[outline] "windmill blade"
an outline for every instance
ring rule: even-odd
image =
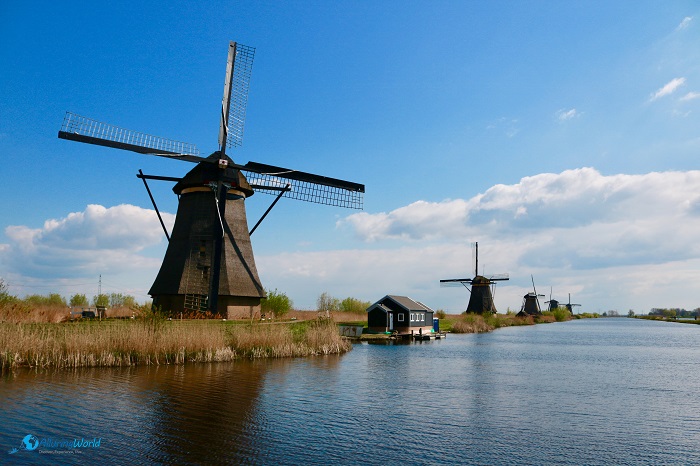
[[[252,70],[255,48],[233,42],[229,43],[229,53],[222,105],[222,117],[219,136],[219,147],[234,147],[242,145],[244,124],[246,112],[250,78]]]
[[[505,281],[509,280],[509,274],[505,273],[506,274],[496,274],[484,277],[492,281]]]
[[[467,284],[472,284],[472,279],[465,278],[463,279],[448,279],[440,280],[440,286],[443,287],[453,287],[464,286]]]
[[[290,188],[283,197],[321,204],[358,209],[363,209],[363,195],[365,191],[364,185],[343,180],[288,169],[254,162],[249,162],[241,168],[250,185],[257,191],[277,195],[289,184]]]
[[[158,137],[135,131],[122,128],[69,112],[66,112],[61,129],[58,134],[59,138],[131,151],[139,153],[159,156],[197,163],[207,160],[199,156],[199,151],[194,144]]]

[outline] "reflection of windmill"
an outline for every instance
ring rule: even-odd
[[[533,286],[533,292],[528,292],[523,298],[521,309],[519,315],[537,315],[541,314],[541,310],[538,297],[544,297],[544,295],[537,293],[534,281],[534,278],[531,274],[531,278]]]
[[[482,314],[485,313],[497,313],[493,300],[493,295],[495,292],[495,285],[497,281],[504,281],[509,280],[508,274],[504,274],[492,275],[487,277],[478,274],[478,241],[475,245],[476,252],[475,257],[475,274],[474,278],[450,279],[440,280],[441,286],[465,286],[470,292],[470,297],[466,312]],[[467,285],[472,285],[470,290]]]
[[[195,167],[182,178],[145,175],[139,170],[137,177],[143,180],[150,195],[146,179],[176,181],[173,190],[179,197],[176,219],[162,266],[149,292],[156,304],[166,311],[205,310],[224,313],[256,310],[265,294],[257,273],[250,238],[252,232],[282,196],[322,204],[361,209],[364,190],[364,185],[253,162],[238,166],[226,153],[226,147],[241,146],[249,82],[255,49],[231,41],[229,47],[218,143],[220,148],[205,159],[194,145],[152,136],[106,124],[67,112],[59,134],[60,138],[197,163]],[[255,190],[278,196],[249,233],[244,202]],[[160,220],[160,214],[151,195],[154,207]]]

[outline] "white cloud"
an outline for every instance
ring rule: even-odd
[[[685,17],[676,28],[677,31],[680,30],[686,29],[690,24],[693,19],[693,17]]]
[[[22,276],[31,278],[56,277],[64,278],[94,276],[101,272],[121,273],[147,268],[157,268],[160,261],[143,256],[142,251],[163,241],[164,235],[154,211],[131,205],[120,205],[108,208],[98,205],[88,205],[84,211],[71,213],[64,218],[47,220],[41,228],[32,228],[20,225],[8,226],[4,232],[11,243],[0,246],[0,256],[5,269]],[[162,213],[166,226],[171,227],[174,222],[174,214]]]
[[[699,92],[692,91],[687,93],[687,94],[680,98],[681,101],[689,101],[694,100],[698,98],[700,98],[700,92]]]
[[[568,110],[564,109],[559,109],[556,113],[557,118],[561,121],[565,121],[579,116],[580,115],[575,108],[573,108]]]
[[[650,100],[653,101],[670,94],[674,92],[680,87],[685,84],[686,79],[683,77],[679,78],[675,78],[666,84],[654,93],[651,96]]]

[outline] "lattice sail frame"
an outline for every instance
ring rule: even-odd
[[[61,132],[90,139],[92,141],[84,141],[104,145],[109,145],[99,141],[107,141],[113,143],[112,146],[149,154],[160,155],[189,155],[199,157],[199,149],[193,144],[155,136],[140,132],[123,128],[69,112],[66,112],[61,128]],[[141,148],[149,150],[140,150],[136,148]]]
[[[280,174],[255,172],[242,170],[251,186],[257,192],[274,195],[279,195],[289,183],[290,187],[282,196],[285,197],[320,204],[362,210],[363,206],[363,195],[362,191],[327,185],[314,182],[288,178]]]
[[[243,132],[246,113],[250,79],[255,51],[255,48],[238,43],[236,43],[236,53],[234,61],[234,71],[231,92],[231,96],[228,119],[227,148],[242,146]]]

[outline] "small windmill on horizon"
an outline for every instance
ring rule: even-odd
[[[496,282],[509,280],[508,274],[499,274],[487,276],[479,275],[478,270],[478,242],[474,243],[475,251],[475,274],[473,278],[468,278],[448,279],[440,280],[441,287],[448,287],[463,286],[468,289],[470,293],[470,298],[465,313],[490,314],[495,314],[497,311],[493,299]]]
[[[67,112],[57,137],[64,139],[196,163],[195,167],[182,178],[136,174],[144,183],[169,243],[159,272],[149,292],[155,305],[172,312],[188,311],[232,314],[252,313],[258,310],[265,291],[260,281],[254,259],[250,236],[281,197],[347,208],[362,209],[365,187],[361,184],[254,162],[238,165],[226,153],[226,149],[241,146],[250,79],[255,49],[232,41],[229,46],[217,150],[207,157],[202,157],[195,145],[133,131]],[[177,212],[172,234],[168,234],[146,180],[154,180],[176,182],[173,190],[179,199]],[[258,191],[277,196],[253,228],[249,230],[244,201]]]

